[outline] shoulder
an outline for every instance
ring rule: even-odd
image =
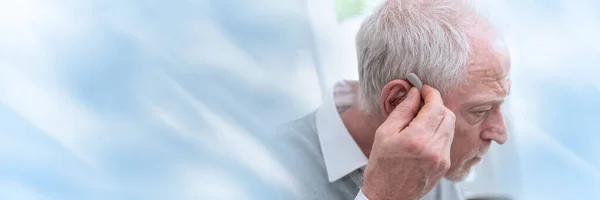
[[[299,187],[307,199],[338,199],[337,193],[330,184],[327,179],[327,173],[318,138],[315,120],[315,113],[313,112],[303,117],[280,125],[275,128],[274,138],[278,144],[275,152],[278,156],[283,166],[290,171],[299,183]]]
[[[275,127],[274,134],[275,139],[289,147],[294,147],[309,150],[313,150],[319,147],[318,135],[316,127],[315,112],[311,112],[303,117],[280,125]]]

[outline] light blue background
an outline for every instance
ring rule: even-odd
[[[303,3],[294,0],[272,1],[259,0],[247,1],[220,0],[178,1],[119,1],[22,0],[18,1],[0,1],[0,199],[291,199],[294,191],[294,178],[277,163],[277,150],[270,145],[276,143],[268,134],[268,127],[300,116],[310,111],[319,100],[306,96],[320,95],[317,76],[312,66],[321,67],[315,44],[323,42],[316,38]],[[594,1],[509,1],[495,5],[506,19],[506,37],[513,56],[513,91],[508,112],[515,124],[513,132],[519,139],[519,159],[524,188],[522,199],[600,199],[600,149],[598,144],[600,124],[600,74],[597,66],[600,47],[599,3]]]

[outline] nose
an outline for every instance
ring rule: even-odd
[[[485,127],[482,132],[481,137],[483,140],[490,141],[492,140],[499,144],[503,144],[506,142],[507,138],[507,129],[501,109],[496,109],[490,113],[489,112],[488,118],[485,123]]]

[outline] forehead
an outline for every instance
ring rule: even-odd
[[[468,64],[466,74],[466,78],[458,88],[456,97],[461,103],[474,104],[489,102],[492,103],[501,103],[508,94],[510,90],[510,58],[506,47],[501,39],[492,34],[483,34],[476,37],[471,37],[471,53]]]

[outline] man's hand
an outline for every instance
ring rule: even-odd
[[[440,93],[432,87],[425,85],[422,90],[424,100],[424,104],[420,112],[420,93],[415,87],[411,88],[405,99],[392,111],[384,123],[377,129],[373,146],[365,173],[364,181],[362,190],[366,197],[372,200],[382,200],[386,199],[401,200],[415,200],[420,198],[432,189],[446,173],[450,166],[450,151],[454,133],[455,121],[455,115],[444,106]]]

